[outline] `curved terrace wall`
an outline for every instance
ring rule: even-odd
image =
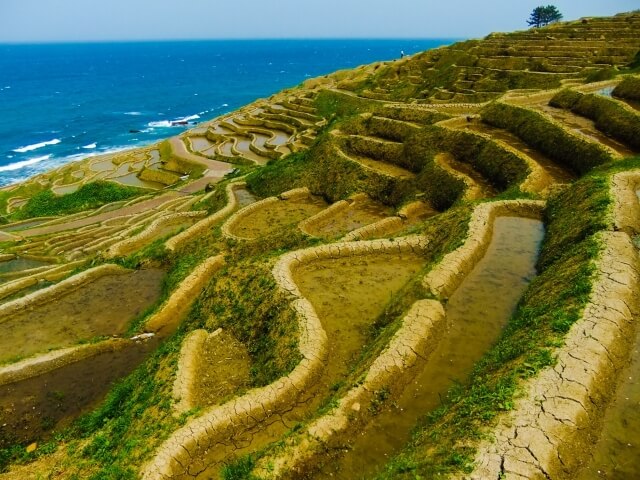
[[[324,258],[336,258],[344,256],[376,254],[388,251],[407,251],[424,250],[428,242],[422,236],[394,240],[382,240],[326,245],[284,254],[273,268],[273,275],[280,289],[287,293],[290,299],[290,306],[296,311],[299,324],[299,349],[302,359],[298,366],[288,375],[267,386],[251,390],[246,394],[221,405],[207,409],[200,417],[196,418],[174,433],[160,448],[155,458],[143,468],[143,478],[149,479],[178,477],[189,474],[191,468],[202,468],[196,455],[197,450],[207,445],[211,448],[230,437],[265,420],[275,414],[288,409],[322,372],[327,340],[325,331],[311,303],[302,296],[293,279],[293,271],[304,263]]]
[[[421,300],[414,303],[409,311],[403,319],[402,324],[382,353],[373,362],[362,383],[348,392],[330,413],[319,418],[310,425],[296,442],[275,458],[268,458],[261,462],[258,472],[261,478],[279,478],[293,474],[314,458],[324,453],[327,443],[334,437],[365,423],[372,414],[370,408],[375,400],[377,393],[383,390],[393,392],[401,389],[412,377],[412,369],[421,358],[426,358],[437,342],[437,337],[444,324],[445,312],[441,303],[434,300]]]
[[[147,320],[144,327],[146,331],[155,332],[169,332],[177,327],[179,322],[187,313],[193,303],[201,291],[211,278],[214,273],[224,265],[224,255],[218,255],[213,257],[209,257],[195,268],[180,284],[158,311]]]
[[[640,170],[622,172],[611,176],[611,189],[613,193],[613,212],[615,229],[623,231],[631,235],[640,233],[640,207],[639,198],[637,192],[640,191]]]
[[[200,235],[211,229],[214,225],[222,220],[233,212],[237,207],[237,200],[234,194],[234,189],[243,187],[247,184],[244,182],[235,182],[227,185],[225,190],[227,197],[227,204],[220,210],[198,222],[179,234],[169,239],[165,244],[166,250],[174,251],[195,237]],[[203,200],[207,199],[206,195]]]

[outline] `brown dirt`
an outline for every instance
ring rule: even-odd
[[[245,346],[228,333],[223,331],[217,335],[208,337],[202,346],[202,350],[196,361],[195,368],[197,372],[192,390],[194,406],[207,406],[219,404],[227,397],[240,391],[248,386],[250,377],[250,359]]]

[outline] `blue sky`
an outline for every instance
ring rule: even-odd
[[[526,28],[526,19],[533,8],[554,0],[447,0],[435,2],[431,0],[134,0],[0,0],[0,42],[103,41],[120,40],[233,38],[440,38],[445,37],[466,38],[483,36],[493,31],[507,31]],[[638,0],[560,0],[553,2],[568,20],[593,15],[608,15],[640,7]]]

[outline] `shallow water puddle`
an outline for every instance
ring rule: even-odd
[[[250,145],[253,141],[252,138],[240,137],[236,137],[236,142],[235,146],[236,150],[240,153],[240,155],[250,160],[255,162],[260,165],[266,164],[269,159],[257,154],[250,149]]]
[[[43,438],[56,426],[61,426],[96,404],[108,393],[114,381],[131,373],[158,344],[156,338],[141,342],[133,342],[117,350],[104,352],[54,370],[39,376],[0,386],[0,449],[17,443],[26,443]]]
[[[52,221],[52,218],[46,218],[44,219],[39,219],[35,220],[7,226],[6,227],[2,227],[2,231],[9,232],[22,230],[37,226],[47,222]]]
[[[45,262],[31,259],[27,258],[18,257],[11,260],[0,262],[0,283],[10,280],[2,277],[2,274],[8,274],[45,266],[50,266],[53,264]]]
[[[233,233],[243,238],[252,239],[273,234],[283,229],[296,224],[302,220],[313,215],[326,208],[327,204],[321,197],[313,196],[309,198],[284,200],[269,204],[250,213],[234,225]]]
[[[157,182],[143,180],[139,178],[137,172],[133,172],[117,177],[109,179],[114,182],[129,186],[158,190],[164,188],[165,186],[164,184]]]
[[[245,188],[235,188],[233,191],[239,208],[243,208],[257,201],[257,197],[250,192]]]
[[[29,307],[18,313],[2,319],[0,326],[2,333],[0,337],[0,363],[19,357],[24,357],[52,349],[68,346],[100,336],[121,334],[127,327],[129,322],[160,298],[162,282],[165,272],[155,269],[132,272],[120,275],[109,275],[88,283],[56,300],[39,305]]]
[[[446,306],[447,328],[438,345],[421,372],[399,397],[352,440],[333,451],[349,450],[346,454],[327,462],[313,478],[332,478],[349,479],[371,477],[396,453],[410,440],[410,433],[420,417],[437,407],[440,403],[440,399],[456,381],[464,381],[474,365],[496,340],[530,281],[535,275],[535,264],[544,232],[542,221],[512,217],[498,217],[495,222],[493,238],[486,254],[448,301]]]
[[[280,439],[296,422],[301,422],[331,394],[331,387],[345,375],[354,361],[358,359],[367,337],[368,330],[374,320],[380,315],[391,298],[413,277],[420,271],[424,264],[424,258],[414,253],[399,254],[395,253],[358,256],[347,258],[320,260],[304,266],[294,273],[295,280],[304,296],[312,303],[327,334],[329,351],[323,373],[312,389],[304,393],[305,400],[284,415],[276,415],[268,420],[269,425],[260,425],[233,438],[230,448],[219,445],[207,454],[205,462],[209,466],[195,476],[204,479],[217,478],[220,463],[232,456],[242,456]]]
[[[632,352],[629,365],[621,373],[620,384],[611,403],[604,414],[603,425],[599,440],[593,447],[590,458],[585,467],[576,478],[580,480],[601,479],[627,479],[640,478],[640,329],[637,329],[635,347]]]
[[[193,137],[188,137],[191,144],[191,147],[194,152],[202,152],[209,149],[216,145],[210,141],[205,137],[195,136],[191,136]]]
[[[366,198],[366,200],[357,200],[351,206],[320,222],[310,229],[314,235],[325,238],[337,238],[349,232],[378,221],[392,214],[391,209],[379,203]]]
[[[568,110],[553,107],[546,105],[542,105],[541,110],[548,114],[556,120],[572,129],[582,135],[598,142],[610,148],[624,156],[633,156],[636,152],[628,146],[608,136],[596,128],[593,121],[585,117],[575,114]]]

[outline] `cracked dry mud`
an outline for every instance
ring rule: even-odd
[[[604,232],[600,234],[604,249],[598,262],[598,275],[595,289],[581,319],[570,329],[565,345],[558,353],[558,365],[548,369],[526,384],[526,396],[517,402],[515,409],[501,421],[499,426],[493,433],[495,443],[485,443],[480,449],[476,459],[478,467],[469,477],[474,479],[495,478],[505,474],[512,478],[574,478],[601,427],[601,409],[606,407],[611,388],[627,361],[627,354],[635,337],[632,333],[637,329],[633,319],[639,314],[636,294],[640,279],[640,265],[637,251],[625,233]]]

